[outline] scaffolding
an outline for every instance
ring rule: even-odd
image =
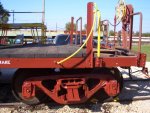
[[[37,37],[41,38],[41,42],[43,45],[46,38],[46,29],[47,29],[45,25],[42,23],[17,23],[15,24],[0,24],[1,34],[0,40],[0,44],[1,44],[5,45],[6,43],[7,33],[9,30],[16,29],[14,30],[19,29],[30,29],[31,31],[32,38],[35,39],[35,38],[37,34]],[[41,36],[39,36],[38,30],[41,30]]]

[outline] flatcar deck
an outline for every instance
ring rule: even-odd
[[[78,45],[62,45],[58,46],[52,45],[48,44],[50,45],[30,44],[32,45],[17,45],[9,47],[0,47],[0,58],[62,58],[67,57],[76,51],[79,47]],[[130,51],[128,51],[117,49],[112,50],[110,49],[101,49],[101,57],[107,57],[124,56],[136,56],[136,54]],[[73,57],[85,57],[86,55],[86,49],[84,48],[77,54]],[[96,58],[96,49],[93,49],[94,53],[95,53],[94,55]]]
[[[36,44],[32,44],[30,45],[21,45],[9,47],[4,48],[4,46],[1,50],[0,48],[0,58],[61,58],[66,57],[70,55],[76,51],[79,47],[80,46],[70,45],[63,45],[59,46],[51,45],[42,45]],[[75,57],[82,57],[86,55],[86,49],[82,49]]]

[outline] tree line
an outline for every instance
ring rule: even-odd
[[[0,1],[0,24],[5,23],[7,23],[9,19],[9,17],[10,15],[8,10],[4,9],[3,5],[2,5]]]
[[[150,32],[146,32],[148,33],[142,33],[142,37],[150,37]],[[137,31],[138,32],[133,32],[133,36],[138,37],[139,36],[139,32]],[[114,31],[112,30],[110,30],[109,34],[111,35],[109,36],[114,36]],[[118,31],[118,32],[115,33],[117,34],[121,32],[122,31]]]

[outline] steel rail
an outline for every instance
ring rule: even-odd
[[[4,107],[15,108],[13,107],[17,108],[20,107],[25,107],[30,105],[27,105],[20,102],[15,103],[11,102],[13,103],[0,103],[0,108]]]
[[[145,82],[150,81],[150,78],[146,79],[127,79],[123,81],[125,82]]]

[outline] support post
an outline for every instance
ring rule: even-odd
[[[45,0],[43,0],[43,6],[42,19],[42,24],[44,24],[40,27],[42,27],[41,32],[41,36],[42,44],[46,43],[45,42],[46,35],[45,24]]]
[[[80,29],[81,29],[80,34],[80,45],[82,45],[82,16],[81,18]]]
[[[45,23],[45,0],[43,0],[43,9],[42,18],[42,22],[44,26]]]
[[[123,45],[122,43],[123,48],[128,49],[126,48],[131,49],[132,47],[132,40],[133,26],[133,15],[131,14],[135,13],[133,11],[133,6],[131,5],[127,5],[126,8],[126,17],[123,19],[122,24],[122,33]],[[130,26],[129,29],[130,29],[129,32],[129,43],[128,40],[128,35],[127,31],[128,25]]]
[[[87,6],[87,35],[88,37],[92,28],[94,16],[94,3],[93,2],[89,2]],[[87,44],[86,52],[88,56],[87,61],[88,65],[90,65],[90,67],[93,67],[93,29],[92,32],[88,41]]]
[[[71,23],[70,36],[70,43],[72,46],[73,42],[73,38],[74,26],[74,17],[71,17]]]
[[[82,45],[82,17],[80,17],[80,18],[76,20],[76,44],[78,44],[78,23],[80,20],[80,45]]]
[[[114,18],[114,49],[116,46],[116,23],[117,19],[116,21],[116,15]]]
[[[131,14],[130,18],[130,29],[129,34],[130,32],[129,39],[129,48],[131,51],[132,47],[132,42],[133,28],[133,15],[132,16]],[[128,6],[131,13],[132,14],[135,12],[134,11],[134,10],[132,5],[128,5],[127,8]]]
[[[122,28],[122,47],[126,49],[127,49],[127,33],[126,35],[127,32],[126,31],[127,25],[123,23]]]

